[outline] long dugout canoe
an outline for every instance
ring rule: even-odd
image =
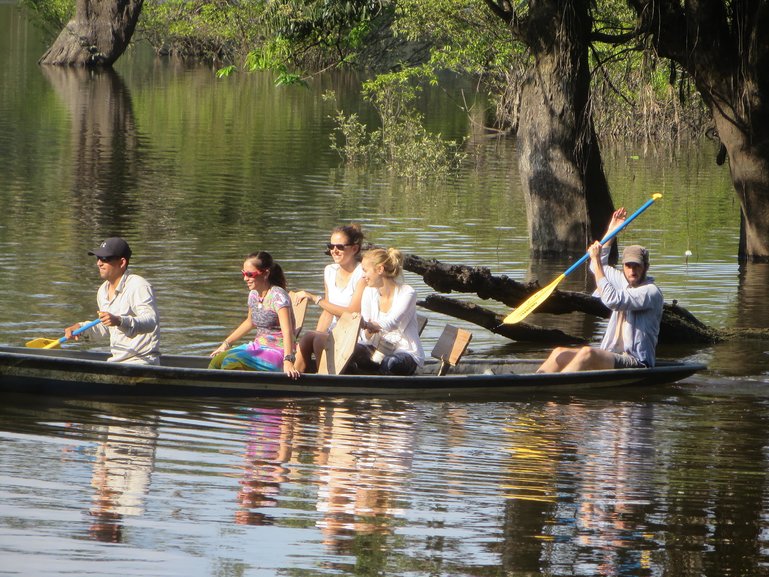
[[[161,365],[153,366],[106,362],[107,353],[65,349],[48,350],[0,346],[0,391],[35,394],[111,396],[115,395],[229,397],[353,397],[357,396],[402,398],[467,399],[499,398],[520,393],[566,391],[623,386],[650,386],[682,380],[706,368],[703,364],[660,360],[655,368],[590,371],[576,373],[538,374],[534,372],[541,361],[533,359],[465,359],[446,376],[435,375],[438,365],[429,361],[419,374],[407,377],[375,375],[327,375],[305,374],[294,381],[282,373],[220,370],[208,370],[209,357],[199,356],[163,355]]]

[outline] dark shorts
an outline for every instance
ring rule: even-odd
[[[646,368],[646,365],[631,355],[627,353],[614,353],[614,369],[637,368]]]

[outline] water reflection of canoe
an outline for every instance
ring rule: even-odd
[[[50,350],[15,347],[0,347],[0,391],[72,395],[77,394],[202,396],[382,396],[405,398],[467,398],[496,397],[520,392],[561,391],[634,385],[642,386],[676,382],[704,369],[704,365],[694,363],[662,362],[655,368],[596,371],[566,374],[532,374],[540,360],[521,360],[465,359],[447,375],[439,376],[430,372],[437,370],[438,364],[427,364],[423,374],[407,377],[368,375],[303,375],[297,380],[291,380],[281,373],[208,370],[208,357],[165,355],[161,366],[143,366],[105,362],[106,354],[73,350]]]

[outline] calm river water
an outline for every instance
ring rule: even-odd
[[[653,389],[472,403],[359,400],[216,401],[128,399],[118,402],[4,395],[0,399],[0,575],[565,575],[769,575],[767,448],[769,432],[769,344],[744,341],[705,347],[682,343],[660,345],[659,356],[704,360],[710,370],[682,384]],[[35,64],[46,44],[13,4],[0,4],[0,344],[20,344],[34,337],[55,337],[72,322],[93,317],[98,276],[87,250],[114,233],[128,238],[134,250],[133,268],[152,282],[159,296],[164,352],[205,353],[245,316],[245,293],[239,270],[244,253],[267,249],[285,266],[292,288],[320,289],[327,232],[338,223],[361,222],[371,241],[447,262],[485,266],[519,280],[549,280],[565,269],[566,262],[530,264],[514,142],[477,135],[458,105],[462,88],[426,94],[422,102],[431,128],[455,139],[467,136],[477,155],[449,182],[414,185],[380,171],[346,168],[328,145],[335,105],[321,96],[334,89],[338,107],[374,120],[355,92],[360,81],[351,75],[323,76],[304,89],[275,88],[269,75],[241,74],[219,81],[210,68],[159,61],[141,49],[125,56],[112,75],[42,69]],[[665,195],[622,236],[651,247],[653,274],[666,294],[713,327],[768,327],[769,267],[736,265],[739,214],[726,167],[714,166],[714,144],[671,152],[632,145],[604,156],[616,204],[635,210],[655,191]],[[475,327],[472,356],[542,355],[545,349],[507,341]],[[534,322],[596,337],[602,332],[602,322],[534,315]],[[430,312],[424,341],[433,342],[447,319]],[[584,291],[586,279],[575,273],[562,287]],[[418,277],[406,275],[423,298],[432,292]],[[505,313],[498,302],[483,305]]]

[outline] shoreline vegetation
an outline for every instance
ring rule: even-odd
[[[404,129],[397,136],[416,146],[427,137],[433,145],[445,147],[443,165],[448,168],[464,158],[455,152],[462,144],[428,133],[414,101],[423,85],[439,85],[439,72],[449,70],[473,80],[477,94],[457,102],[472,123],[482,122],[481,130],[491,136],[514,135],[521,115],[520,91],[533,57],[527,49],[505,47],[501,38],[486,47],[486,67],[469,64],[485,55],[463,48],[463,54],[439,57],[441,38],[421,35],[416,21],[424,14],[413,0],[396,13],[393,2],[369,0],[354,9],[328,3],[330,12],[319,12],[286,0],[267,8],[245,4],[159,2],[145,1],[131,42],[149,44],[158,57],[201,62],[214,66],[219,76],[255,70],[272,70],[277,85],[302,85],[327,69],[345,67],[373,77],[363,84],[362,96],[380,116],[380,127],[356,126],[356,117],[338,110],[337,133],[344,138],[336,149],[351,164],[381,156],[391,143],[382,143],[377,154],[361,155],[361,129],[366,129],[371,143],[382,137],[384,127],[396,123]],[[590,65],[593,70],[590,109],[600,141],[606,144],[629,139],[662,147],[705,138],[718,139],[713,122],[689,75],[650,51],[640,52],[638,46],[613,55],[610,44],[597,44]],[[20,0],[29,17],[52,38],[66,27],[75,10],[75,0]],[[432,16],[447,28],[448,8],[439,14]],[[482,111],[474,110],[478,95],[490,104]],[[397,165],[401,158],[390,157],[388,165]],[[494,34],[504,31],[497,23]],[[619,18],[612,25],[622,27]]]

